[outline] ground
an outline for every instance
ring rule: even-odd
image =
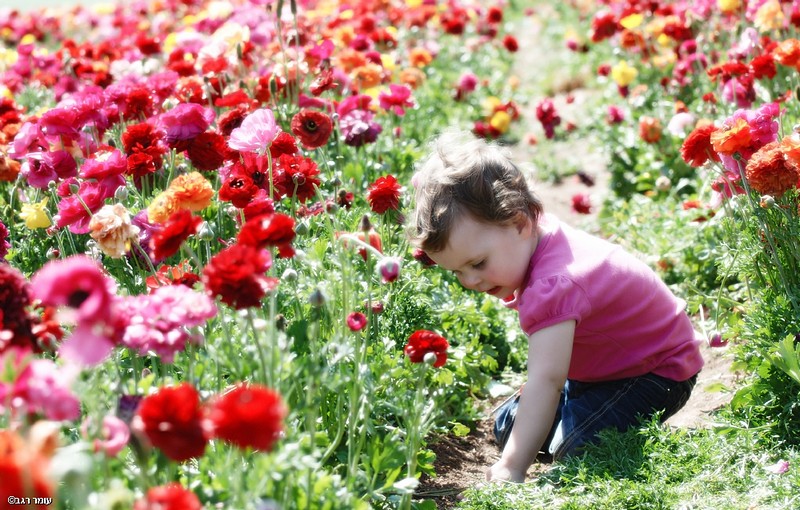
[[[521,134],[519,142],[509,148],[514,158],[524,163],[530,161],[543,144],[529,143],[531,135],[540,140],[544,136],[536,121],[535,106],[539,98],[554,92],[556,105],[566,124],[570,118],[579,119],[584,107],[591,103],[594,92],[585,89],[575,75],[550,75],[544,82],[540,70],[564,61],[563,48],[544,46],[553,42],[542,36],[542,19],[547,19],[548,14],[540,12],[526,17],[516,24],[516,34],[520,47],[515,60],[514,72],[522,84],[542,89],[528,102],[520,104],[524,125],[516,130]],[[545,211],[554,214],[569,223],[592,232],[597,232],[596,214],[606,190],[607,177],[602,156],[586,144],[574,141],[548,142],[548,148],[553,154],[562,155],[564,160],[554,159],[553,166],[562,165],[564,178],[552,180],[553,171],[546,172],[528,165],[537,195],[543,203]],[[500,451],[493,441],[491,410],[505,398],[476,402],[482,410],[482,418],[468,436],[463,437],[443,436],[431,439],[429,446],[436,455],[436,478],[422,477],[417,496],[435,500],[439,509],[455,508],[463,490],[485,482],[485,470],[499,458]],[[714,422],[713,412],[730,399],[735,382],[735,374],[730,371],[731,361],[726,348],[701,346],[706,365],[699,375],[695,390],[684,408],[666,422],[671,427],[693,428],[710,426]],[[594,206],[592,214],[581,216],[572,210],[572,196],[578,193],[588,193]],[[571,173],[578,169],[596,183],[590,187]],[[529,478],[548,468],[547,464],[534,464],[528,474]]]

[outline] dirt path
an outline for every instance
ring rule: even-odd
[[[540,11],[516,23],[515,34],[520,45],[513,70],[530,95],[530,100],[520,104],[524,125],[519,131],[523,141],[511,147],[515,160],[525,163],[536,159],[537,151],[545,150],[543,143],[533,145],[523,142],[530,134],[543,141],[544,134],[536,119],[535,111],[537,100],[554,93],[554,102],[564,125],[571,120],[577,123],[598,92],[582,88],[581,73],[592,71],[578,69],[576,74],[563,74],[540,71],[557,67],[569,57],[565,48],[542,34],[542,21],[555,14]],[[560,141],[547,141],[546,150],[562,156],[551,160],[555,165],[564,164],[565,168],[559,173],[567,175],[559,180],[542,180],[542,169],[530,168],[537,194],[542,201],[546,212],[553,213],[567,223],[594,233],[599,231],[596,214],[602,203],[608,180],[603,156],[583,141],[571,139]],[[430,446],[437,456],[435,465],[438,476],[434,479],[423,478],[418,494],[435,500],[440,509],[454,508],[459,500],[459,493],[484,482],[485,470],[499,458],[500,451],[493,441],[490,411],[500,399],[480,403],[485,417],[468,436],[462,438],[448,437],[437,438]],[[713,421],[712,412],[729,401],[735,381],[730,369],[730,359],[725,348],[712,348],[703,344],[702,351],[706,363],[692,396],[684,408],[668,420],[669,426],[688,428],[709,426]],[[572,196],[579,193],[589,195],[593,208],[591,214],[581,215],[572,210]],[[573,173],[579,170],[596,183],[590,188]],[[535,464],[529,472],[529,478],[548,466],[543,464]],[[543,174],[551,176],[556,169],[551,168]]]

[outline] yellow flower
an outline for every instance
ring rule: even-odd
[[[485,117],[491,117],[494,113],[497,108],[502,105],[502,101],[498,98],[494,96],[489,96],[482,102],[483,113]]]
[[[741,5],[741,0],[717,0],[717,5],[722,12],[727,14],[732,13],[740,9]]]
[[[629,30],[633,29],[641,25],[643,21],[643,15],[636,13],[624,17],[620,21],[620,25]]]
[[[48,199],[44,198],[41,202],[23,204],[22,209],[19,215],[22,220],[24,220],[26,227],[30,229],[47,228],[51,226],[51,221],[45,209]]]
[[[511,121],[511,116],[506,112],[501,110],[494,113],[490,119],[489,124],[500,133],[505,133],[509,129]]]
[[[167,220],[171,214],[179,210],[180,208],[173,192],[168,189],[155,197],[155,198],[147,208],[148,221],[152,223],[162,223]]]
[[[638,74],[637,69],[629,65],[624,61],[620,61],[617,65],[613,66],[611,72],[611,77],[621,88],[629,85],[634,81]]]

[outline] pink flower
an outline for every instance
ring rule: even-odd
[[[130,436],[130,429],[124,421],[112,415],[107,415],[103,418],[102,429],[102,439],[95,439],[93,443],[95,452],[103,452],[109,457],[116,457],[128,443]],[[89,420],[84,425],[83,429],[88,428]]]
[[[404,116],[405,112],[405,108],[409,108],[415,105],[414,101],[410,99],[411,97],[411,89],[405,85],[389,84],[390,93],[381,92],[378,97],[380,107],[386,110],[390,110],[399,116]]]
[[[180,103],[172,109],[160,115],[157,120],[158,127],[166,133],[166,139],[169,144],[173,144],[178,141],[185,140],[191,140],[208,129],[215,117],[214,111],[195,103]]]
[[[477,76],[473,73],[468,71],[462,74],[459,79],[457,87],[461,91],[465,93],[470,93],[476,90],[479,80]]]
[[[348,315],[346,320],[348,327],[351,331],[356,332],[362,330],[367,324],[367,318],[363,313],[359,312],[353,312]]]
[[[61,228],[68,226],[71,233],[79,234],[88,233],[91,215],[98,211],[104,204],[105,199],[113,196],[117,188],[125,183],[124,177],[120,175],[106,178],[101,181],[84,181],[80,185],[77,195],[67,196],[60,201],[57,206],[59,212],[55,217],[56,227]]]
[[[708,336],[708,345],[711,347],[723,347],[728,344],[728,340],[723,339],[722,334],[718,331],[712,331]]]
[[[77,375],[77,367],[58,367],[53,361],[44,359],[35,359],[30,362],[20,374],[14,385],[14,394],[21,398],[28,413],[39,413],[51,420],[74,420],[80,416],[80,401],[70,389],[70,385]]]
[[[113,282],[105,276],[100,267],[94,260],[82,255],[76,255],[66,259],[50,261],[34,274],[31,280],[31,289],[33,296],[47,306],[63,306],[72,308],[75,312],[77,322],[104,322],[112,313],[113,294],[115,291]]]
[[[786,473],[789,469],[790,465],[788,461],[781,459],[774,464],[769,466],[765,466],[765,469],[769,472],[775,474],[782,474]]]
[[[83,179],[88,179],[93,178],[99,180],[106,178],[124,174],[127,169],[127,159],[125,155],[117,149],[100,150],[93,154],[92,157],[86,159],[81,166],[80,175]]]
[[[253,112],[244,118],[241,125],[233,130],[230,135],[228,142],[229,147],[237,151],[264,153],[268,149],[280,130],[276,123],[273,113],[270,109],[263,108]]]
[[[617,106],[613,105],[609,105],[608,108],[606,118],[607,123],[612,125],[621,123],[624,119],[624,113],[622,109]]]
[[[58,180],[75,176],[77,172],[77,165],[73,157],[65,150],[50,152],[32,152],[27,154],[27,159],[22,165],[20,170],[22,175],[27,179],[29,185],[41,189],[46,189],[50,182],[58,182]]]

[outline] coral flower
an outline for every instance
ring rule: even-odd
[[[407,344],[404,349],[404,353],[408,356],[409,360],[414,363],[420,363],[425,361],[426,355],[430,353],[436,357],[433,366],[438,368],[444,365],[447,359],[447,351],[449,345],[446,339],[440,335],[432,331],[426,330],[416,330],[409,338]]]
[[[141,499],[135,502],[133,510],[202,510],[202,505],[198,498],[194,493],[187,489],[183,488],[180,484],[174,482],[164,486],[160,486],[149,489],[144,499]]]
[[[694,167],[701,167],[707,160],[719,161],[719,157],[712,146],[711,140],[711,136],[716,129],[712,122],[707,122],[695,128],[687,137],[682,144],[681,151],[681,155],[684,161]]]
[[[745,171],[747,181],[753,189],[763,195],[771,195],[775,197],[779,197],[789,190],[796,187],[800,176],[795,168],[785,158],[780,142],[771,142],[754,153],[748,162]]]
[[[219,296],[222,302],[237,309],[259,306],[261,299],[278,284],[276,279],[265,276],[266,271],[272,266],[272,260],[269,252],[258,248],[241,244],[233,244],[213,257],[203,271],[202,280],[209,294]]]
[[[207,440],[202,424],[203,414],[199,394],[195,388],[186,382],[177,386],[160,388],[155,394],[145,397],[140,403],[134,425],[136,429],[144,433],[152,445],[162,450],[167,457],[177,462],[203,456],[206,446]]]
[[[748,147],[752,140],[750,126],[745,118],[737,118],[722,128],[714,131],[710,136],[711,143],[715,151],[721,154],[731,155]]]
[[[158,194],[148,206],[146,210],[149,222],[157,224],[165,221],[174,213],[180,209],[178,201],[174,193],[168,189]]]
[[[280,130],[276,123],[273,113],[270,109],[262,108],[251,113],[244,119],[239,127],[232,130],[228,142],[229,147],[235,150],[246,152],[264,153],[268,149]]]
[[[639,134],[641,139],[647,143],[652,144],[656,143],[661,139],[662,131],[662,126],[660,120],[656,118],[648,116],[641,116],[639,124]]]
[[[240,384],[218,396],[211,405],[208,415],[215,437],[231,443],[242,449],[251,448],[261,451],[270,451],[280,436],[283,428],[282,421],[288,412],[279,394],[270,388],[255,384]]]
[[[312,150],[326,145],[329,139],[333,129],[333,123],[329,116],[324,113],[313,110],[303,109],[293,116],[291,123],[291,130],[294,135],[298,137],[303,146],[307,149]]]
[[[185,240],[190,236],[196,233],[199,226],[202,222],[202,218],[192,215],[190,211],[185,209],[181,209],[170,216],[164,224],[162,229],[156,232],[151,239],[151,245],[155,259],[162,260],[176,254]]]
[[[92,217],[89,224],[90,236],[96,241],[98,246],[103,253],[113,258],[120,258],[130,251],[131,242],[138,239],[139,228],[131,224],[131,216],[122,204],[113,205],[105,205],[96,213]]]
[[[773,51],[772,54],[776,61],[784,66],[795,67],[800,63],[800,40],[792,38],[780,42]]]
[[[398,209],[400,199],[401,187],[395,177],[390,175],[378,178],[368,189],[368,201],[371,208],[376,214],[382,214],[391,209]]]

